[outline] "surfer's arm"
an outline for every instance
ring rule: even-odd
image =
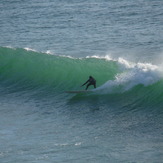
[[[81,86],[81,87],[88,83],[90,81],[88,80],[82,85]]]

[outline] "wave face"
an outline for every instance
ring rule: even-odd
[[[51,87],[59,90],[68,89],[74,89],[79,88],[80,85],[87,80],[88,76],[91,75],[96,77],[98,81],[98,84],[102,84],[104,82],[108,79],[113,79],[115,74],[118,72],[118,67],[116,61],[111,61],[109,62],[103,59],[91,58],[86,58],[78,59],[69,57],[49,55],[44,53],[41,53],[26,49],[1,48],[0,51],[0,80],[6,83],[13,84],[19,86],[24,85],[33,86],[37,85],[37,87]]]
[[[95,56],[83,58],[76,58],[61,56],[49,55],[49,54],[37,52],[33,50],[16,48],[0,47],[0,85],[7,88],[18,92],[23,91],[31,91],[36,92],[41,89],[48,93],[49,91],[59,95],[68,90],[85,89],[79,86],[84,83],[87,79],[90,74],[95,77],[97,81],[97,88],[88,97],[97,96],[103,99],[108,99],[108,97],[120,101],[126,100],[126,106],[131,105],[137,106],[138,102],[141,106],[142,103],[151,107],[157,105],[160,109],[163,104],[163,94],[162,90],[163,86],[163,75],[162,71],[161,66],[150,64],[152,63],[133,63],[121,58],[116,59],[112,59],[108,56],[102,57]]]

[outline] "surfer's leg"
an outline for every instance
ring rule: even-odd
[[[89,83],[86,87],[86,91],[88,88],[91,84]]]

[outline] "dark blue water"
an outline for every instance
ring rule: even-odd
[[[163,70],[162,62],[163,56],[163,0],[110,0],[70,1],[48,0],[41,1],[33,0],[26,1],[22,0],[1,0],[0,5],[0,126],[0,162],[5,163],[20,163],[24,162],[35,163],[68,162],[81,163],[86,162],[95,163],[122,162],[161,163],[163,159],[163,150],[162,146],[163,138]],[[81,90],[85,87],[80,87],[87,79],[90,74],[97,79],[97,89],[90,93],[80,94],[68,94],[64,91],[71,90]]]
[[[89,2],[85,1],[59,1],[57,0],[53,1],[47,0],[43,2],[35,1],[6,1],[1,0],[1,16],[0,20],[1,36],[0,44],[4,46],[20,47],[24,48],[25,47],[31,48],[40,51],[45,51],[49,50],[54,53],[60,55],[83,56],[95,55],[116,54],[120,56],[130,55],[139,57],[142,56],[154,56],[156,57],[162,53],[162,49],[163,37],[162,38],[163,23],[162,18],[163,14],[162,10],[163,2],[162,0],[147,0],[135,1],[131,0],[115,1],[100,1],[93,0]]]

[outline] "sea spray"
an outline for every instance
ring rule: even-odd
[[[99,89],[101,93],[114,93],[115,91],[118,92],[123,92],[128,90],[132,88],[137,85],[142,85],[146,86],[151,85],[161,80],[162,77],[161,72],[161,71],[157,65],[154,65],[150,63],[133,63],[126,60],[122,58],[119,58],[117,61],[119,68],[121,72],[117,74],[115,74],[115,78],[116,79],[107,81],[107,82],[95,90],[99,91]]]

